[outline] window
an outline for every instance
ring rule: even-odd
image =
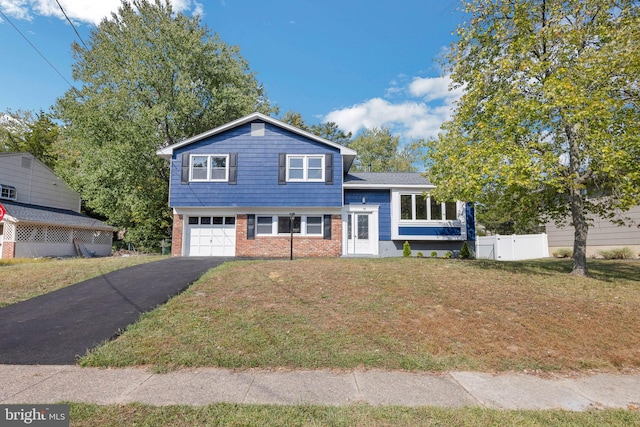
[[[199,217],[189,217],[188,224],[193,225],[194,225],[199,223]]]
[[[258,235],[268,235],[273,234],[273,225],[272,227],[273,220],[271,216],[258,216],[257,219],[257,230],[256,230]]]
[[[278,216],[278,234],[289,234],[291,231],[290,226],[290,222],[292,223],[293,229],[294,234],[301,234],[301,217],[295,216],[292,222],[289,216]]]
[[[275,215],[257,216],[256,227],[256,235],[286,235],[290,234],[290,216],[286,215],[279,216]],[[294,234],[313,236],[323,236],[324,232],[324,223],[323,216],[303,216],[295,216],[292,223]]]
[[[440,202],[431,197],[420,194],[400,194],[400,219],[406,221],[432,221],[453,220],[457,220],[457,207],[456,202]]]
[[[228,181],[228,155],[191,155],[190,180],[192,181]]]
[[[306,217],[306,235],[320,235],[323,233],[322,222],[322,217],[319,216],[315,217]]]
[[[287,181],[324,181],[324,162],[325,156],[321,155],[289,155],[287,158]]]
[[[15,200],[17,196],[15,187],[3,185],[0,185],[0,198],[4,199]]]

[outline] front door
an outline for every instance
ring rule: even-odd
[[[375,253],[373,245],[372,232],[371,228],[373,223],[372,218],[372,213],[354,212],[348,214],[347,223],[347,253],[357,255],[370,255]]]

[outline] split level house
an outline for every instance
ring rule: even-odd
[[[426,258],[434,252],[441,256],[450,251],[455,254],[468,239],[474,248],[475,226],[472,205],[461,201],[437,201],[428,194],[435,187],[419,173],[351,173],[350,169],[358,153],[351,149],[259,113],[255,113],[159,150],[157,154],[170,161],[170,206],[173,210],[172,256],[189,256],[287,257],[291,255],[299,257],[376,256],[401,256],[404,242],[409,241],[414,257],[420,250]]]
[[[68,187],[52,170],[29,153],[0,153],[0,231],[0,258],[19,258],[76,256],[80,247],[88,253],[100,256],[110,255],[114,228],[96,219],[81,214],[81,200],[79,194]]]

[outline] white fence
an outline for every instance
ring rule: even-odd
[[[501,260],[501,261],[516,260],[523,260],[549,257],[549,251],[547,235],[545,233],[532,235],[512,235],[506,236],[500,235],[477,237],[477,258]]]

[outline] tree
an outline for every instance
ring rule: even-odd
[[[315,125],[307,126],[301,114],[293,111],[289,111],[283,115],[282,121],[288,124],[316,135],[328,140],[345,146],[350,143],[352,136],[352,132],[345,133],[339,129],[336,123],[332,122],[325,122]]]
[[[0,133],[1,142],[0,151],[17,152],[29,152],[45,164],[51,168],[55,168],[56,162],[55,143],[58,141],[60,133],[58,125],[53,122],[50,114],[40,111],[34,120],[31,112],[26,112],[12,113],[5,115],[7,123],[2,129]]]
[[[375,129],[366,129],[348,144],[349,147],[357,151],[358,155],[352,167],[352,171],[391,172],[414,172],[417,170],[413,163],[418,157],[417,153],[418,143],[415,143],[399,148],[399,137],[391,135],[389,128]]]
[[[148,247],[168,233],[172,216],[167,206],[169,170],[167,164],[155,154],[158,149],[256,111],[268,114],[272,111],[263,89],[236,48],[226,44],[201,25],[198,18],[174,13],[168,1],[135,0],[131,3],[123,2],[121,7],[92,32],[86,48],[75,43],[72,47],[74,56],[73,77],[82,86],[69,90],[56,104],[56,114],[64,123],[64,138],[59,147],[60,158],[57,172],[82,195],[90,209],[107,217],[109,223],[127,230],[126,240]]]
[[[464,6],[471,19],[458,28],[458,39],[445,56],[445,68],[457,86],[464,88],[464,94],[457,105],[452,119],[444,124],[442,135],[428,143],[429,176],[437,186],[436,196],[443,200],[452,199],[473,200],[487,205],[497,203],[505,207],[516,206],[524,221],[568,220],[574,227],[574,255],[573,274],[588,275],[586,260],[586,242],[591,214],[612,217],[616,210],[625,210],[640,202],[640,121],[639,112],[640,90],[640,23],[638,2],[631,0],[573,0],[465,1]]]

